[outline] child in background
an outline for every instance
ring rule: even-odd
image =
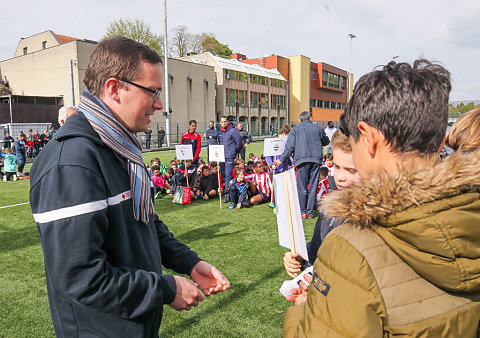
[[[158,165],[159,167],[160,173],[164,175],[166,174],[166,170],[167,168],[165,164],[157,157],[158,158],[153,158],[151,161],[151,167],[155,166],[153,165]]]
[[[218,167],[216,162],[210,162],[210,168],[211,172],[215,174],[220,176],[220,180],[221,186],[219,187],[222,192],[223,192],[223,184],[222,177],[221,173],[218,173],[219,168]]]
[[[218,178],[214,172],[210,172],[210,168],[205,165],[202,168],[202,175],[200,178],[200,182],[199,187],[196,193],[196,197],[207,200],[216,196],[218,188]]]
[[[260,158],[254,155],[254,153],[250,153],[249,156],[249,160],[255,162],[253,163],[257,162],[260,162]]]
[[[166,171],[166,186],[168,183],[169,188],[167,188],[166,193],[170,195],[173,195],[175,192],[176,186],[176,182],[175,173],[173,169],[174,168],[169,167]]]
[[[154,165],[151,169],[152,173],[151,178],[156,188],[157,192],[155,198],[159,198],[160,194],[166,193],[168,183],[166,183],[166,180],[165,175],[160,172],[160,168],[158,165]]]
[[[330,231],[342,224],[344,220],[326,217],[323,212],[320,212],[314,229],[314,233],[312,239],[307,245],[309,262],[304,262],[297,253],[286,252],[283,259],[285,268],[289,276],[295,278],[298,272],[312,264],[316,259],[318,250],[321,244]],[[349,142],[349,138],[344,135],[339,129],[334,134],[331,141],[331,147],[333,152],[336,174],[334,177],[338,189],[341,190],[361,181],[361,178],[356,169],[353,162],[352,149]]]
[[[317,202],[321,200],[322,197],[326,194],[330,192],[330,188],[328,180],[328,168],[326,167],[321,167],[320,170],[320,175],[317,193],[316,198]]]
[[[229,194],[231,203],[228,209],[233,209],[236,207],[238,210],[242,207],[249,207],[250,205],[248,198],[249,184],[245,179],[245,172],[241,169],[237,169],[236,173],[236,178],[231,180],[227,186],[227,190]]]
[[[190,187],[191,195],[193,201],[195,197],[193,190],[194,185],[196,176],[196,169],[194,165],[192,164],[192,160],[185,160],[183,164],[178,169],[176,175],[175,173],[177,187],[181,186],[184,187]],[[187,176],[188,178],[188,186],[187,183]]]
[[[253,166],[254,173],[246,177],[247,180],[250,181],[250,190],[252,194],[250,200],[250,204],[255,205],[266,202],[270,201],[270,196],[272,189],[272,184],[271,179],[269,174],[263,171],[263,164],[260,162],[255,162]]]
[[[334,169],[335,169],[333,157],[333,153],[327,153],[325,156],[325,162],[326,166],[328,169],[328,176],[334,176]]]
[[[236,162],[238,163],[238,168],[243,169],[245,169],[245,161],[243,159],[239,158]]]
[[[273,171],[273,169],[275,170],[275,174],[281,173],[293,167],[293,159],[290,157],[281,163],[278,167],[274,164],[275,160],[279,159],[282,155],[278,155],[276,156],[268,156],[266,157],[266,161],[270,166]],[[286,124],[281,127],[279,137],[287,137],[290,132],[292,128],[290,125]]]
[[[178,165],[176,160],[172,160],[170,163],[170,167],[173,169],[174,173],[175,175],[178,169]]]
[[[247,176],[253,174],[253,168],[254,162],[250,160],[247,163],[247,165],[245,169],[244,168],[245,172],[245,173]]]
[[[17,174],[17,157],[13,154],[12,153],[12,149],[10,148],[5,148],[5,154],[0,155],[4,160],[4,172],[3,181],[6,182],[10,179],[13,179],[13,182],[17,180],[16,172]]]
[[[266,173],[270,174],[270,171],[271,169],[268,163],[266,162],[268,161],[264,161],[262,162],[263,166],[263,171]]]

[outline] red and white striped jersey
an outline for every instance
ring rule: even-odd
[[[262,192],[267,196],[270,196],[272,189],[272,182],[269,174],[265,172],[259,174],[255,172],[254,173],[245,177],[248,181],[252,181],[257,183],[257,189]]]
[[[329,186],[328,179],[327,178],[321,179],[323,178],[320,178],[317,191],[316,200],[318,201],[325,195],[330,192],[330,188]]]
[[[335,166],[333,165],[332,167],[326,166],[328,169],[328,176],[332,176],[332,177],[334,176],[334,172]]]

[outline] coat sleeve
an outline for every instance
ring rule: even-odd
[[[321,131],[320,132],[320,136],[322,144],[322,146],[328,146],[326,145],[330,144],[330,140],[326,134],[324,128],[320,127]]]
[[[295,129],[292,129],[287,138],[287,143],[286,141],[285,149],[283,153],[280,158],[281,163],[291,156],[294,152],[295,151],[296,131]]]
[[[313,280],[308,291],[307,302],[299,306],[293,306],[287,310],[284,323],[284,337],[304,336],[313,337],[383,337],[383,328],[386,323],[386,312],[379,289],[372,271],[365,259],[354,247],[341,237],[331,232],[320,247],[314,266]]]
[[[242,141],[241,140],[240,133],[236,129],[232,132],[232,136],[236,146],[236,153],[238,153],[243,147]]]
[[[109,233],[107,194],[104,180],[94,171],[78,166],[56,166],[31,187],[30,202],[43,247],[46,276],[53,289],[62,297],[71,301],[94,308],[99,311],[130,319],[141,316],[159,308],[164,304],[170,303],[175,297],[176,287],[174,277],[140,269],[121,266],[113,266],[107,259],[107,254],[104,249],[105,241]],[[82,187],[81,194],[76,187]],[[75,177],[75,185],[71,184]]]

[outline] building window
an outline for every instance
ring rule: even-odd
[[[257,92],[251,92],[251,101],[250,99],[251,105],[252,107],[256,107],[258,106],[259,98],[259,93]]]
[[[42,49],[46,49],[47,47],[47,41],[43,41],[42,44]]]
[[[246,106],[246,94],[247,92],[243,90],[238,90],[238,101],[240,106]]]
[[[260,101],[262,108],[268,108],[268,94],[264,93],[261,93],[260,96]]]
[[[316,69],[313,69],[311,75],[311,79],[313,80],[317,80],[318,78],[318,73]]]
[[[344,90],[345,88],[345,78],[339,75],[335,74],[325,71],[323,71],[322,76],[322,84],[323,86],[331,88]]]
[[[24,47],[23,50],[23,55],[26,55],[27,53],[27,47]]]

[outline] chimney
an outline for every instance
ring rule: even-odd
[[[246,55],[238,53],[236,53],[231,55],[231,59],[235,59],[239,61],[246,60]]]

